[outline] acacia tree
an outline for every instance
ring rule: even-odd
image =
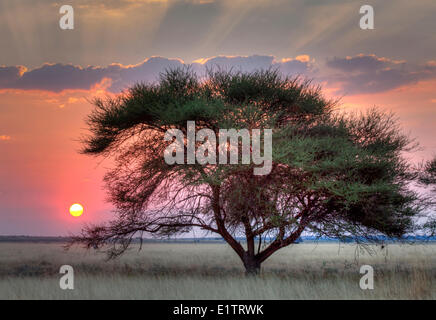
[[[111,243],[110,256],[115,257],[127,249],[135,235],[146,233],[159,237],[184,233],[196,228],[220,235],[240,257],[248,273],[257,273],[262,263],[276,251],[295,242],[305,230],[318,235],[374,240],[374,236],[382,234],[399,238],[413,227],[412,218],[419,211],[415,205],[416,195],[406,187],[410,178],[409,167],[400,154],[409,147],[409,139],[402,134],[393,118],[373,110],[365,114],[353,117],[341,115],[334,111],[335,102],[323,98],[320,88],[298,78],[283,77],[276,70],[266,70],[249,73],[215,70],[210,70],[205,78],[200,78],[188,69],[167,70],[155,84],[137,84],[116,98],[94,100],[95,108],[87,120],[91,134],[84,139],[84,154],[113,157],[115,165],[105,176],[109,199],[114,205],[116,218],[107,224],[88,226],[71,243],[84,243],[89,248]],[[195,121],[197,129],[212,129],[218,136],[218,129],[272,129],[272,169],[268,175],[253,175],[254,164],[243,164],[240,159],[237,164],[166,164],[163,153],[171,142],[163,138],[168,129],[178,129],[187,134],[187,121]],[[237,241],[241,235],[245,241]]]
[[[421,172],[420,181],[423,185],[432,186],[433,186],[433,192],[436,192],[436,187],[435,189],[436,183],[436,157],[434,157],[434,158],[425,163],[425,164],[422,171]]]

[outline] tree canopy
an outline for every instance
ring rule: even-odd
[[[275,70],[261,70],[250,73],[211,69],[206,76],[201,78],[188,68],[167,70],[156,83],[138,83],[118,97],[94,100],[95,108],[87,120],[91,135],[83,139],[85,154],[113,157],[116,165],[104,176],[110,200],[114,205],[115,219],[107,224],[89,226],[73,241],[84,243],[89,247],[97,247],[109,242],[114,245],[109,254],[116,256],[126,249],[135,235],[145,233],[157,236],[182,234],[196,228],[221,235],[241,259],[248,272],[257,272],[262,262],[279,249],[295,242],[304,231],[320,235],[370,240],[381,233],[390,237],[400,237],[413,229],[413,217],[420,212],[416,204],[417,195],[407,187],[413,175],[409,166],[402,155],[410,146],[410,141],[401,131],[394,117],[373,109],[364,114],[346,115],[335,110],[336,103],[324,97],[320,88],[303,79],[285,77]],[[219,129],[272,129],[272,170],[267,175],[253,175],[254,163],[243,164],[240,156],[238,164],[166,164],[163,154],[170,142],[163,138],[168,129],[179,129],[186,134],[188,121],[194,121],[198,129],[208,128],[218,134]],[[237,242],[237,236],[243,236],[247,242]]]

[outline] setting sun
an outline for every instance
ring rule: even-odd
[[[70,214],[75,217],[78,217],[82,215],[84,208],[83,210],[83,206],[77,203],[76,203],[72,205],[71,206],[69,210]]]

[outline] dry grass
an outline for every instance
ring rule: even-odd
[[[375,255],[357,251],[355,245],[321,244],[300,244],[280,250],[262,266],[262,274],[257,277],[245,277],[241,262],[226,244],[147,244],[141,252],[134,248],[117,260],[106,262],[104,254],[78,248],[65,252],[59,244],[13,243],[0,243],[0,299],[226,299],[436,299],[436,245],[388,245],[384,250],[374,247]],[[59,288],[59,267],[65,264],[73,266],[75,273],[75,289],[64,291]],[[375,273],[374,290],[360,290],[359,285],[359,267],[365,263],[374,267]]]

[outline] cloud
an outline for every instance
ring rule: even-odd
[[[206,69],[217,66],[229,69],[240,70],[246,72],[273,67],[279,68],[284,74],[305,74],[311,71],[311,62],[308,56],[301,56],[294,59],[289,58],[277,62],[273,56],[252,55],[254,56],[219,56],[198,60],[192,64],[186,63],[179,59],[171,59],[160,57],[151,57],[136,65],[112,64],[106,67],[90,66],[84,68],[68,64],[45,64],[40,67],[30,70],[20,66],[0,67],[0,89],[44,90],[45,91],[60,92],[64,90],[75,89],[88,90],[105,79],[109,79],[111,84],[107,89],[111,92],[119,92],[137,82],[154,82],[165,69],[181,67],[190,65],[199,75],[204,74]]]
[[[348,72],[359,71],[376,70],[389,67],[393,64],[404,64],[404,61],[398,61],[392,60],[385,58],[380,58],[375,55],[365,55],[361,54],[354,57],[348,56],[344,58],[340,58],[336,57],[327,61],[327,66],[340,70]]]
[[[294,59],[284,59],[280,62],[279,66],[282,73],[287,74],[311,75],[312,75],[315,70],[313,68],[313,61],[311,61],[309,56],[307,55],[300,55],[302,56],[298,56]]]
[[[7,135],[0,135],[0,141],[6,141],[11,140],[11,137]]]
[[[157,57],[152,57],[137,65],[129,66],[124,66],[120,64],[112,64],[106,67],[99,67],[91,66],[84,68],[67,64],[46,64],[32,70],[23,70],[22,66],[12,67],[0,67],[0,88],[7,89],[40,90],[58,92],[69,89],[77,89],[88,90],[106,78],[111,80],[112,84],[108,90],[114,92],[119,91],[132,83],[140,81],[153,81],[158,77],[159,73],[170,67],[182,66],[183,62],[176,59],[169,59]]]
[[[431,60],[424,65],[413,65],[409,64],[405,61],[395,60],[374,55],[365,55],[361,54],[356,56],[341,58],[337,57],[327,60],[326,65],[330,70],[325,73],[324,80],[330,83],[339,83],[341,88],[339,91],[344,94],[378,93],[391,90],[423,80],[436,77],[436,67]]]
[[[13,83],[19,79],[26,70],[24,67],[20,66],[2,67],[0,65],[0,87],[2,87],[6,86],[11,83]]]
[[[220,67],[229,70],[248,72],[252,72],[256,70],[263,69],[276,68],[285,75],[305,75],[309,76],[311,74],[313,66],[309,56],[305,55],[294,58],[287,58],[277,61],[275,57],[270,55],[266,56],[258,55],[254,55],[250,56],[219,56],[203,59],[196,60],[192,65],[193,69],[197,72],[202,72],[208,68]]]
[[[200,59],[202,65],[208,68],[215,67],[217,66],[223,68],[230,68],[248,72],[258,69],[266,69],[272,66],[274,60],[274,56],[267,56],[253,55],[251,56],[217,56],[205,59]]]

